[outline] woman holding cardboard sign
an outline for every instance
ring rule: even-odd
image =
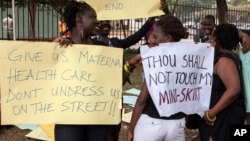
[[[96,28],[98,24],[97,17],[95,10],[89,5],[85,2],[78,2],[73,0],[73,1],[68,2],[70,3],[66,5],[63,16],[66,23],[67,27],[70,32],[70,37],[66,38],[58,38],[53,42],[61,42],[59,43],[65,46],[68,46],[68,43],[79,44],[86,44],[105,45],[100,42],[95,41],[91,40],[90,36],[95,35],[97,31]],[[72,125],[56,124],[55,127],[55,141],[108,141],[109,139],[110,125]]]
[[[106,46],[106,44],[100,41],[90,39],[90,36],[96,35],[98,31],[98,23],[96,18],[97,16],[95,10],[85,2],[84,3],[72,1],[65,7],[64,15],[64,19],[66,23],[68,29],[70,33],[70,36],[66,38],[60,37],[56,38],[53,42],[59,42],[62,47],[67,47],[71,44],[89,44]],[[116,125],[55,125],[55,140],[58,141],[114,141],[118,141],[118,139],[120,128],[120,124]],[[131,73],[123,73],[123,82],[125,83],[135,67],[128,64],[124,64],[124,69]]]

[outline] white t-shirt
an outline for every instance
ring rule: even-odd
[[[9,17],[5,17],[7,18],[4,18],[2,24],[3,22],[3,29],[8,30],[6,29],[10,30],[13,30],[13,19]]]

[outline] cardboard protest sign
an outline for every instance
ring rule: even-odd
[[[53,124],[44,124],[40,125],[40,127],[42,130],[48,137],[50,141],[54,141],[55,139],[54,135],[54,131],[55,125]]]
[[[160,5],[160,1],[158,0],[100,0],[77,0],[80,1],[85,1],[95,9],[97,13],[97,16],[98,20],[113,20],[126,19],[141,18],[157,16],[165,14],[160,10],[159,9]],[[143,3],[143,7],[142,5]]]
[[[73,45],[73,47],[64,48],[60,48],[58,43],[32,42],[10,41],[1,41],[1,72],[1,100],[2,124],[18,124],[22,123],[29,124],[50,124],[54,123],[71,124],[118,124],[121,120],[121,112],[122,104],[121,100],[122,94],[122,80],[123,50],[121,49],[90,45]]]
[[[242,62],[242,67],[243,71],[242,69],[243,78],[244,86],[245,102],[246,108],[246,112],[250,112],[250,52],[248,52],[244,54],[242,53],[242,49],[239,49],[239,55]]]
[[[142,62],[147,85],[151,97],[157,109],[160,116],[168,117],[176,113],[181,112],[188,114],[198,113],[202,117],[205,110],[209,109],[209,105],[211,94],[212,78],[213,68],[214,48],[206,43],[200,43],[196,44],[191,42],[178,42],[174,43],[163,43],[156,47],[150,48],[146,46],[141,47],[141,53],[143,60]]]

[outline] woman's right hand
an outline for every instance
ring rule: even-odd
[[[133,132],[129,130],[128,131],[127,141],[133,141]]]
[[[58,37],[52,41],[55,42],[59,42],[61,48],[67,48],[67,47],[72,45],[72,40],[68,39],[70,38],[61,37]]]
[[[249,51],[250,49],[250,36],[246,35],[242,37],[243,47],[242,51],[244,52],[242,53],[245,53]]]

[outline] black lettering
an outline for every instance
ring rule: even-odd
[[[154,74],[154,76],[151,74],[149,74],[149,85],[152,86],[152,83],[156,85],[157,87],[158,83],[160,84],[164,84],[163,83],[169,84],[170,80],[169,81],[170,77],[170,74],[173,72],[169,72],[167,71],[165,72],[159,72]]]
[[[205,85],[212,85],[212,75],[209,73],[204,73],[206,74],[201,73],[200,76],[199,84],[201,84],[202,80],[206,79],[205,80]]]
[[[54,96],[70,97],[85,96],[100,96],[104,95],[104,93],[102,89],[104,88],[102,87],[98,87],[94,86],[90,87],[74,86],[73,87],[71,86],[57,86],[59,87],[52,88],[51,91],[51,95]]]
[[[203,69],[207,70],[208,69],[204,67],[205,56],[193,55],[185,55],[184,54],[183,59],[185,63],[186,64],[181,65],[182,67],[183,68],[188,68],[186,67],[191,68]]]
[[[91,64],[97,64],[102,66],[115,67],[121,68],[123,65],[123,61],[121,59],[111,58],[106,56],[100,55],[93,55],[89,54],[88,50],[87,52],[83,53],[84,52],[80,52],[79,60],[78,58],[79,63],[83,61],[83,59],[86,63]]]
[[[69,59],[66,55],[65,51],[64,51],[60,53],[53,53],[52,56],[52,60],[57,61],[68,62],[69,60]],[[60,60],[59,61],[59,59],[60,59]]]
[[[39,91],[43,89],[41,88],[37,88],[39,89],[34,89],[25,91],[21,91],[15,92],[10,89],[9,90],[8,96],[6,100],[6,103],[10,102],[14,100],[21,100],[26,99],[30,99],[34,98],[33,99],[37,98],[38,94]]]
[[[38,71],[32,70],[33,69],[28,70],[10,69],[10,72],[8,77],[6,78],[9,79],[9,83],[14,82],[20,81],[37,80],[55,80],[56,78],[57,73],[56,70],[36,70]]]
[[[123,3],[117,2],[109,4],[107,4],[105,6],[105,10],[122,10],[123,8]]]
[[[62,103],[62,107],[61,112],[67,112],[65,111],[72,112],[79,112],[83,113],[96,112],[100,112],[105,111],[106,107],[108,102],[106,101],[91,102],[75,101],[66,101]]]
[[[35,114],[40,113],[40,114],[45,113],[53,112],[55,110],[53,109],[54,103],[47,103],[41,102],[37,102],[35,103],[30,104],[31,107],[34,107],[34,112]]]
[[[18,52],[19,50],[17,49],[15,49],[11,51],[8,56],[8,60],[11,61],[26,62],[30,61],[31,62],[38,62],[43,61],[41,57],[42,53],[43,52],[36,52],[34,53],[26,52],[22,54],[19,52]]]
[[[19,115],[24,113],[27,114],[28,110],[27,104],[23,105],[25,104],[23,104],[19,106],[14,106],[12,107],[12,111],[13,115]]]

